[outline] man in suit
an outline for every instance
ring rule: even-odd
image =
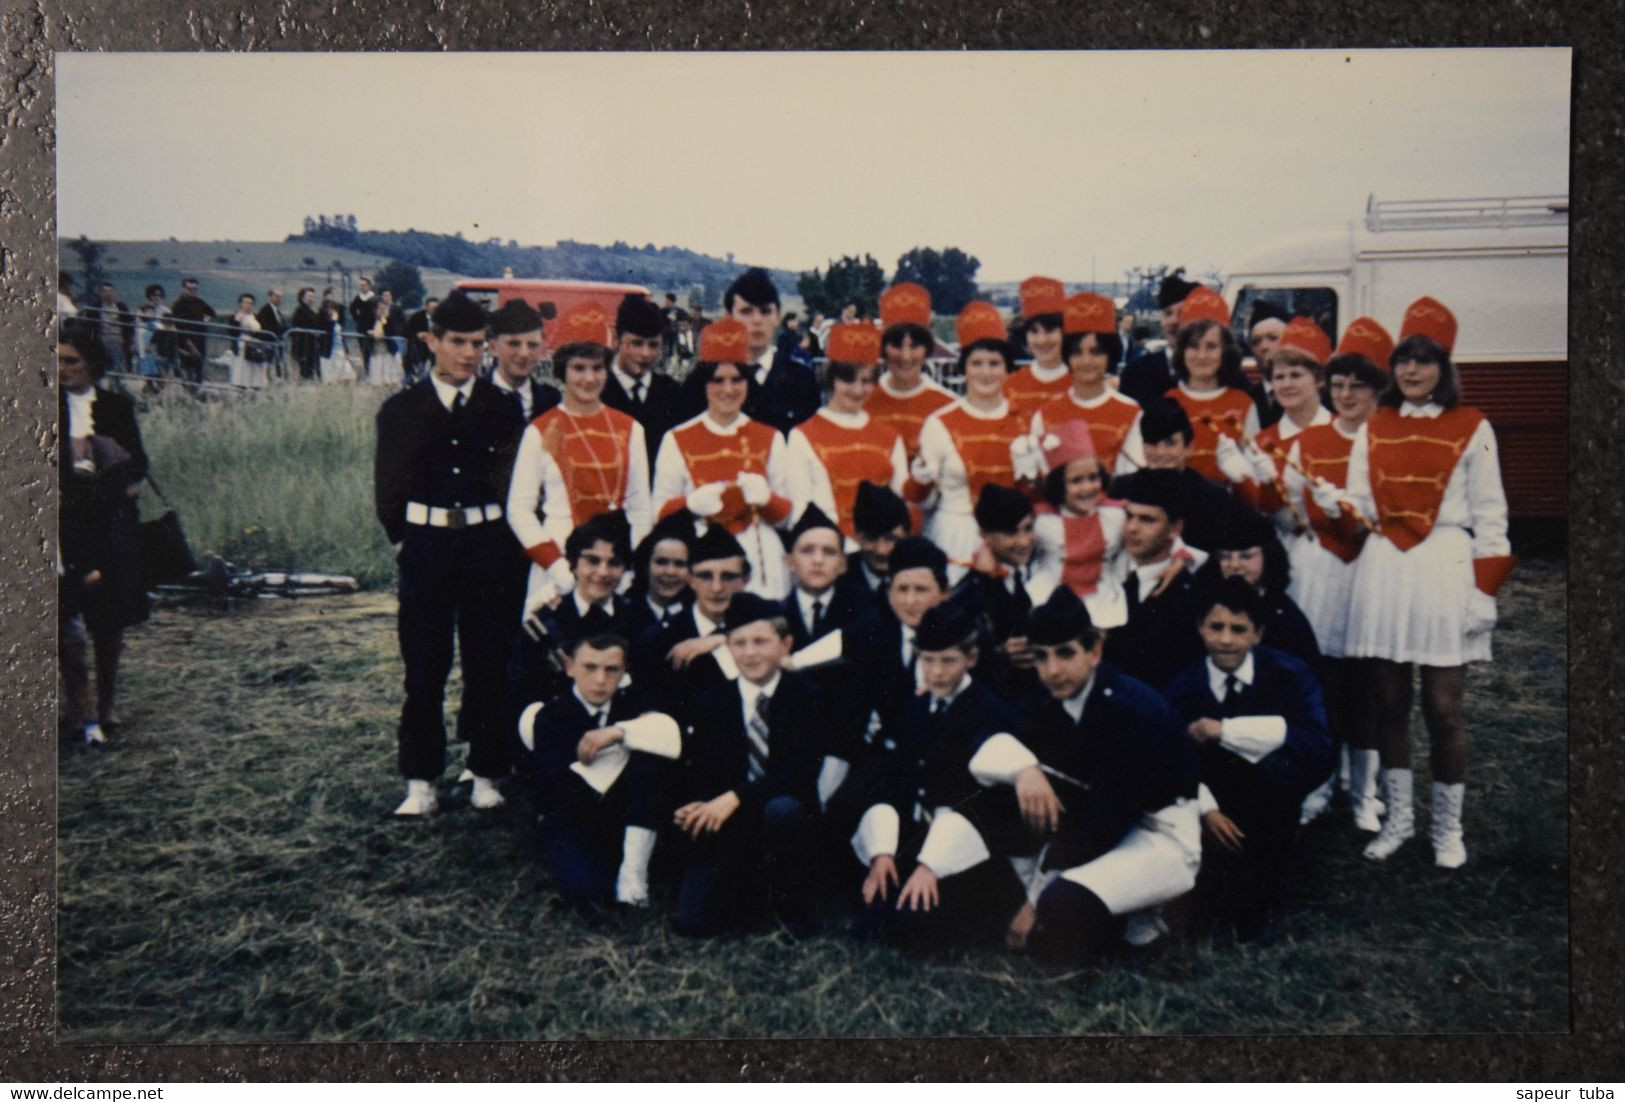
[[[457,733],[470,744],[468,767],[475,776],[471,803],[478,809],[502,804],[495,781],[505,773],[509,760],[505,676],[512,596],[508,586],[491,582],[512,558],[512,535],[502,520],[514,444],[522,428],[517,409],[488,382],[475,377],[486,341],[486,311],[462,294],[452,294],[437,308],[427,340],[436,362],[430,378],[385,400],[376,418],[375,501],[377,515],[397,553],[400,575],[399,635],[406,672],[406,695],[398,736],[400,769],[409,785],[396,815],[423,816],[437,809],[434,784],[445,764],[443,695],[455,644],[460,645],[464,686]]]
[[[1164,396],[1178,381],[1172,365],[1172,353],[1179,329],[1180,304],[1198,285],[1183,279],[1183,267],[1164,277],[1157,294],[1166,346],[1160,351],[1144,354],[1129,363],[1121,375],[1119,389],[1122,394],[1135,400],[1143,407]]]
[[[278,346],[277,360],[279,373],[285,374],[286,369],[282,362],[281,347],[284,335],[289,328],[289,323],[281,308],[283,294],[279,288],[269,288],[266,293],[266,300],[256,314],[256,318],[260,324],[261,328]]]
[[[909,535],[911,516],[904,500],[888,487],[865,481],[859,484],[852,515],[855,541],[858,545],[857,570],[849,572],[853,582],[861,585],[878,600],[883,600],[890,574],[890,556],[897,543]]]
[[[523,299],[511,299],[491,316],[491,349],[496,362],[489,379],[515,406],[521,416],[521,424],[527,424],[561,402],[560,391],[537,380],[534,375],[546,351],[543,334],[543,320],[538,312]]]
[[[1102,640],[1081,600],[1064,585],[1033,613],[1028,631],[1041,687],[1021,698],[1015,728],[993,735],[976,750],[968,768],[987,794],[966,816],[980,825],[984,847],[996,855],[1007,855],[1027,897],[1007,926],[1007,945],[1071,963],[1105,946],[1126,918],[1130,943],[1147,944],[1163,931],[1155,909],[1194,887],[1201,854],[1196,755],[1173,708],[1150,687],[1102,662]]]
[[[750,418],[770,425],[784,434],[813,415],[822,403],[818,382],[809,369],[779,352],[774,345],[781,314],[778,291],[766,271],[753,267],[738,277],[724,294],[724,308],[728,315],[746,327],[749,379],[749,390],[742,411]],[[695,405],[692,412],[699,412],[703,405]]]
[[[204,380],[204,361],[210,324],[217,315],[213,307],[200,297],[198,279],[188,277],[182,281],[181,292],[173,304],[170,313],[177,336],[177,353],[182,375],[194,383],[201,384]]]
[[[127,373],[132,357],[135,327],[135,319],[126,304],[117,298],[116,288],[109,281],[99,284],[97,305],[84,311],[82,316],[94,322],[97,335],[106,350],[108,357],[107,371],[115,373]]]
[[[302,287],[297,294],[297,301],[292,320],[291,351],[302,380],[313,381],[318,378],[318,360],[327,335],[322,320],[315,310],[315,290],[311,287]]]
[[[823,695],[810,677],[781,668],[792,644],[780,604],[754,594],[741,593],[730,603],[725,620],[727,646],[740,677],[705,693],[683,740],[691,770],[686,780],[688,801],[678,808],[672,820],[690,839],[677,899],[676,930],[686,936],[713,936],[738,923],[744,902],[766,896],[775,914],[796,934],[810,932],[813,878],[806,876],[809,845],[818,812],[816,786],[825,720]],[[752,883],[766,878],[766,893]]]
[[[371,280],[361,276],[358,280],[358,292],[349,305],[349,312],[356,331],[360,335],[359,344],[362,356],[364,369],[369,366],[374,344],[371,334],[377,319],[378,301],[373,292]]]
[[[1206,552],[1187,546],[1181,537],[1184,523],[1185,493],[1178,472],[1146,469],[1119,480],[1124,501],[1123,552],[1118,566],[1128,608],[1128,623],[1112,630],[1106,643],[1105,658],[1124,672],[1159,689],[1203,655],[1195,626],[1201,598],[1195,573],[1207,559]]]
[[[681,749],[680,729],[673,719],[652,709],[633,687],[622,689],[629,649],[625,638],[610,631],[574,639],[563,650],[566,687],[549,698],[528,703],[517,727],[524,752],[520,759],[540,815],[542,848],[564,901],[573,905],[609,900],[636,907],[648,906],[648,870],[659,831],[671,812],[667,794]]]
[[[1002,698],[974,677],[980,653],[976,623],[962,608],[941,603],[924,613],[917,631],[919,679],[923,691],[910,697],[878,749],[853,782],[867,798],[855,828],[844,833],[866,874],[860,893],[865,910],[858,929],[864,933],[883,928],[917,944],[982,939],[1000,933],[1022,899],[1020,888],[1009,863],[961,844],[977,829],[964,813],[977,805],[978,787],[967,768],[974,752],[989,736],[1013,729],[1016,718]]]
[[[729,682],[735,672],[730,659],[722,652],[725,641],[721,628],[728,608],[749,581],[749,565],[744,551],[736,539],[720,526],[712,525],[690,543],[689,582],[695,596],[692,605],[665,626],[648,631],[634,648],[633,676],[660,709],[686,724],[694,713],[695,699],[707,689]]]
[[[421,371],[428,366],[430,357],[423,336],[430,328],[430,319],[440,300],[432,297],[426,299],[423,308],[408,316],[405,328],[406,349],[403,355],[403,369],[409,384],[416,382]]]
[[[642,425],[651,471],[661,442],[666,432],[677,424],[681,403],[679,383],[656,369],[663,355],[666,318],[655,304],[641,295],[627,295],[621,302],[616,313],[614,354],[602,396],[605,405],[628,414]]]
[[[1304,797],[1331,773],[1334,752],[1319,685],[1306,665],[1284,652],[1263,646],[1264,600],[1245,579],[1231,576],[1218,585],[1201,616],[1200,631],[1207,657],[1178,676],[1165,690],[1200,754],[1203,785],[1200,798],[1205,833],[1202,890],[1233,922],[1244,940],[1266,936],[1279,907],[1284,870],[1299,826],[1299,809]]]

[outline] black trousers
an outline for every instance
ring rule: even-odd
[[[444,689],[455,651],[460,651],[463,677],[462,701],[457,724],[458,737],[470,744],[468,767],[479,776],[493,778],[506,774],[510,758],[505,686],[510,625],[508,588],[503,570],[513,535],[501,519],[462,529],[409,526],[399,558],[400,572],[398,634],[405,667],[405,699],[398,733],[399,769],[407,779],[433,780],[442,773],[445,758]]]
[[[765,902],[779,916],[794,919],[807,915],[817,878],[807,875],[807,853],[815,822],[816,808],[807,808],[794,796],[770,798],[758,812],[741,807],[716,831],[690,843],[677,897],[676,929],[685,936],[714,936],[739,923]]]
[[[1257,924],[1277,909],[1281,898],[1285,868],[1297,835],[1300,804],[1305,793],[1277,779],[1258,764],[1253,764],[1226,750],[1210,746],[1203,753],[1203,778],[1225,815],[1235,822],[1245,836],[1239,856],[1204,835],[1201,872],[1198,879],[1198,895],[1207,911],[1232,917],[1243,929]]]
[[[602,795],[567,768],[545,779],[539,801],[542,812],[541,832],[544,858],[553,872],[556,887],[565,900],[573,904],[611,898],[620,862],[625,828],[642,827],[657,831],[672,818],[667,794],[676,763],[660,757],[634,751],[614,784]]]
[[[918,866],[918,855],[926,836],[926,825],[904,822],[895,861],[899,876],[897,888],[890,890],[887,901],[876,900],[863,907],[853,930],[861,937],[882,936],[917,951],[938,951],[958,945],[991,944],[1001,941],[1011,919],[1024,903],[1024,891],[1007,858],[998,854],[960,873],[938,879],[939,904],[928,911],[896,909],[897,897]],[[862,872],[851,890],[861,893]],[[858,869],[856,860],[847,863]]]

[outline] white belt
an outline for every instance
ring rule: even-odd
[[[406,523],[441,528],[463,528],[503,518],[503,506],[494,503],[478,506],[454,509],[430,506],[416,502],[407,502],[405,515]]]

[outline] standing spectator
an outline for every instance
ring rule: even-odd
[[[391,386],[399,385],[404,378],[399,355],[404,334],[404,322],[398,307],[394,307],[391,291],[386,290],[373,301],[372,324],[368,331],[373,339],[370,358],[366,366],[368,381],[375,384]]]
[[[298,291],[298,304],[294,312],[292,324],[291,351],[302,380],[309,381],[317,379],[317,363],[320,351],[327,339],[322,321],[315,308],[315,289],[307,286]]]
[[[204,364],[208,326],[218,314],[213,307],[199,296],[199,285],[196,278],[188,277],[182,281],[181,293],[170,311],[177,332],[177,353],[183,377],[200,386],[204,380]]]
[[[321,313],[322,323],[327,332],[324,355],[319,364],[320,380],[325,383],[354,381],[357,377],[354,365],[346,353],[343,335],[343,307],[335,300],[330,299],[323,302]]]
[[[672,353],[678,365],[685,370],[693,363],[698,344],[698,329],[691,317],[687,313],[679,315],[676,321],[676,332],[673,340]]]
[[[151,320],[146,322],[148,337],[144,353],[152,360],[150,372],[144,364],[143,374],[172,377],[178,372],[176,336],[171,323],[171,311],[165,303],[165,292],[163,286],[155,283],[147,286],[144,293],[145,303],[143,309],[151,311]]]
[[[350,315],[355,331],[361,335],[359,341],[362,364],[370,381],[373,377],[371,361],[374,349],[374,331],[377,320],[377,299],[372,290],[372,282],[366,277],[359,277],[358,282],[358,292],[349,305]]]
[[[97,337],[102,341],[108,357],[107,370],[120,375],[129,369],[134,344],[135,318],[123,301],[118,300],[116,290],[111,282],[102,282],[98,288],[98,304],[84,312],[84,316],[95,321]]]
[[[281,308],[283,294],[281,290],[275,287],[268,289],[266,301],[256,314],[262,330],[274,344],[273,362],[277,363],[279,377],[285,372],[282,353],[284,336],[289,328],[289,323]]]
[[[136,534],[137,514],[135,500],[148,466],[131,400],[96,385],[107,368],[102,342],[83,328],[58,334],[58,358],[60,445],[60,613],[59,646],[70,722],[80,728],[87,743],[100,744],[121,725],[114,703],[123,629],[147,619],[147,597]],[[87,645],[94,644],[97,691],[95,713],[90,712]]]
[[[402,357],[403,369],[409,386],[417,381],[429,365],[429,356],[423,335],[429,331],[431,317],[440,300],[431,296],[425,302],[423,308],[411,314],[407,319],[405,326],[406,347]]]
[[[803,343],[799,317],[794,311],[784,314],[782,327],[776,342],[776,351],[782,357],[807,363],[802,348]]]
[[[1143,348],[1142,343],[1143,335],[1140,327],[1136,326],[1133,314],[1125,311],[1118,324],[1118,331],[1122,349],[1121,355],[1117,363],[1113,365],[1113,373],[1119,376],[1128,363],[1142,354]]]
[[[230,370],[230,382],[234,385],[259,389],[266,387],[268,380],[268,366],[272,354],[261,333],[261,326],[255,312],[253,294],[244,293],[238,297],[236,310],[232,318],[232,362]]]

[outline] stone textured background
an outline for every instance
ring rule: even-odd
[[[1618,372],[1621,248],[1622,35],[1613,5],[1495,0],[1465,6],[1449,0],[1177,2],[1148,6],[982,0],[874,5],[838,0],[657,5],[629,0],[572,4],[533,0],[458,5],[447,0],[397,0],[387,6],[344,0],[292,0],[258,5],[212,0],[187,6],[133,0],[9,1],[0,16],[4,53],[0,171],[0,490],[0,641],[6,664],[0,730],[0,1079],[20,1082],[234,1080],[890,1079],[1465,1079],[1602,1082],[1625,1079],[1621,1035],[1621,837],[1625,835],[1617,717],[1625,711],[1616,647],[1625,509],[1619,494],[1625,385]],[[54,282],[54,52],[58,50],[373,50],[1016,49],[1039,43],[1052,47],[1212,48],[1217,47],[1575,45],[1572,169],[1571,680],[1572,1033],[1563,1036],[1362,1038],[1022,1039],[863,1042],[692,1042],[60,1048],[54,1043],[53,878],[55,741],[52,553],[55,419],[50,332]],[[181,87],[167,104],[140,106],[183,118],[188,103]],[[950,136],[942,145],[950,160],[960,152]]]

